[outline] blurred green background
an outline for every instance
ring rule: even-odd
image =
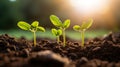
[[[38,37],[47,38],[55,39],[55,36],[53,36],[50,29],[54,27],[50,21],[49,18],[50,15],[53,14],[57,15],[63,22],[65,19],[69,19],[71,20],[71,24],[70,28],[66,31],[67,35],[69,38],[77,40],[80,39],[80,33],[77,32],[72,30],[73,25],[77,24],[81,24],[83,20],[84,21],[85,21],[90,18],[93,18],[94,22],[92,27],[88,30],[87,30],[85,34],[86,34],[86,38],[89,38],[100,37],[106,34],[107,34],[112,31],[115,32],[120,30],[120,0],[98,0],[99,3],[95,2],[95,0],[86,0],[84,3],[83,0],[46,0],[0,0],[0,34],[4,34],[6,33],[10,35],[18,38],[22,36],[27,37],[25,38],[31,39],[33,38],[31,32],[25,31],[20,30],[17,26],[17,22],[22,20],[23,21],[27,21],[25,22],[31,23],[36,20],[40,22],[40,25],[46,28],[48,30],[44,33],[39,32],[37,33]]]

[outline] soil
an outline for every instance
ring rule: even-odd
[[[0,36],[0,67],[120,67],[120,33],[111,33],[106,36],[101,38],[96,38],[87,40],[85,43],[85,47],[83,49],[78,42],[75,42],[69,39],[66,44],[66,48],[65,46],[64,48],[62,42],[59,43],[59,44],[54,41],[38,39],[37,41],[37,45],[38,46],[34,47],[32,41],[28,41],[27,39],[23,38],[17,39],[6,34]]]

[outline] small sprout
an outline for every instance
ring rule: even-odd
[[[53,15],[52,16],[51,14],[50,19],[53,25],[62,30],[63,40],[64,48],[66,45],[66,36],[65,31],[70,25],[70,20],[69,19],[65,20],[62,24],[62,22],[57,16]]]
[[[39,23],[38,21],[34,21],[31,25],[26,22],[22,21],[19,21],[17,24],[19,28],[23,29],[21,30],[26,30],[32,32],[33,32],[34,40],[34,46],[36,46],[36,32],[38,31],[45,32],[45,31],[44,27],[39,26],[38,27]]]
[[[60,37],[59,39],[60,35],[62,35],[62,30],[60,29],[57,30],[53,28],[51,31],[53,32],[51,33],[57,37],[57,43],[61,42],[60,41]]]
[[[90,28],[93,22],[93,20],[91,19],[87,22],[83,22],[81,26],[77,25],[73,26],[73,29],[76,31],[81,32],[82,44],[81,46],[84,47],[84,32],[89,28]]]

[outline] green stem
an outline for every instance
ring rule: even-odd
[[[36,46],[36,32],[32,32],[34,33],[34,46]]]
[[[81,46],[84,47],[84,31],[81,31],[81,32],[82,44]]]
[[[66,44],[66,40],[65,31],[63,28],[62,32],[63,30],[63,45],[65,48]]]
[[[57,36],[57,42],[59,45],[60,40],[59,36]]]

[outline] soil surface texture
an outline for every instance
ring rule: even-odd
[[[87,41],[85,43],[85,47],[81,47],[79,43],[72,40],[68,39],[69,41],[66,42],[66,46],[64,48],[62,42],[59,43],[59,44],[54,41],[50,41],[49,39],[45,40],[39,39],[38,38],[36,47],[33,46],[33,42],[28,40],[24,38],[17,39],[6,34],[2,35],[0,35],[0,67],[120,67],[120,34],[119,32],[117,33],[109,33],[108,35],[101,38],[87,39]]]

